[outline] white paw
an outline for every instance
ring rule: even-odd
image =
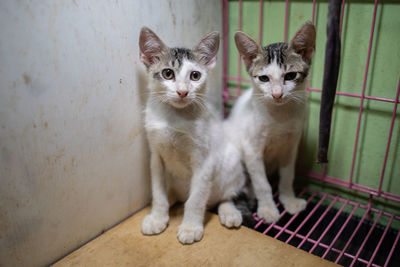
[[[201,240],[202,237],[204,232],[204,229],[202,225],[194,225],[186,224],[182,223],[179,227],[178,230],[178,234],[177,236],[179,241],[183,244],[191,244],[197,241]]]
[[[304,199],[296,198],[292,197],[280,196],[280,200],[286,210],[289,214],[296,214],[302,211],[306,208],[307,204],[307,203]]]
[[[242,224],[242,216],[239,210],[235,209],[223,210],[223,209],[219,211],[219,216],[221,224],[229,228],[238,227]]]
[[[169,220],[168,216],[162,217],[164,216],[156,216],[152,214],[148,214],[143,220],[142,225],[142,233],[146,235],[151,235],[158,234],[165,230],[166,226],[167,228],[168,220]]]
[[[265,222],[270,223],[274,223],[278,221],[280,217],[280,214],[278,209],[272,204],[268,205],[258,207],[257,212],[257,214],[258,218],[263,219]]]

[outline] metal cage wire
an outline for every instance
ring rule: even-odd
[[[283,223],[267,224],[254,214],[254,218],[257,222],[254,229],[288,243],[297,237],[298,241],[297,247],[335,262],[347,265],[388,266],[395,250],[399,246],[400,231],[396,233],[390,249],[385,249],[381,246],[386,239],[392,223],[396,220],[400,221],[400,216],[379,210],[373,207],[374,197],[400,203],[400,195],[382,191],[382,185],[391,143],[400,91],[400,79],[399,79],[395,97],[391,99],[366,95],[366,88],[372,48],[374,37],[378,0],[375,0],[371,18],[372,22],[369,40],[368,52],[366,56],[366,64],[361,92],[360,94],[348,93],[337,90],[336,95],[356,98],[360,98],[356,133],[351,164],[351,169],[348,180],[344,180],[326,175],[326,165],[322,165],[322,173],[299,169],[297,173],[313,179],[337,185],[368,194],[370,203],[364,205],[334,195],[305,188],[298,196],[308,196],[307,203],[317,202],[306,217],[300,218],[299,214],[290,217],[285,211],[281,212],[281,219],[286,216],[287,220]],[[380,175],[378,188],[369,187],[354,182],[353,178],[360,133],[360,128],[363,111],[363,104],[365,99],[373,101],[380,101],[393,103],[393,111],[387,139],[383,164]],[[224,103],[236,100],[228,94],[231,93],[240,96],[242,83],[251,81],[242,77],[242,69],[240,55],[238,59],[238,66],[236,76],[228,76],[228,32],[229,28],[228,15],[228,0],[222,0],[223,14],[223,99]],[[368,253],[368,258],[361,257],[370,237],[375,234],[374,230],[378,227],[379,219],[384,216],[389,217],[388,222],[384,228],[372,253]],[[259,0],[259,9],[258,42],[261,44],[263,28],[263,8],[264,0]],[[284,29],[283,41],[287,42],[289,0],[285,0]],[[242,14],[243,0],[238,0],[238,30],[242,29],[243,21]],[[350,222],[357,210],[363,210],[362,217],[355,226],[350,227]],[[363,222],[369,221],[370,214],[376,214],[376,218],[372,222],[370,228],[365,231],[361,231]],[[339,237],[349,230],[353,232],[344,244],[337,242]],[[342,32],[343,16],[347,1],[343,0],[342,5],[340,23],[340,35]],[[324,229],[320,235],[315,236],[315,229],[322,226],[321,222],[329,218],[329,222],[324,224]],[[306,86],[306,93],[313,92],[322,92],[321,88],[311,88],[308,80]],[[312,22],[315,23],[316,0],[312,0]],[[378,264],[374,261],[378,254],[385,258],[383,263]],[[333,225],[338,223],[339,218],[342,218],[341,225],[336,232],[333,232]],[[335,203],[341,203],[341,207],[336,212],[331,210]],[[292,229],[291,224],[297,219],[302,219],[298,226]],[[228,88],[228,82],[237,82],[237,87],[233,89]],[[323,205],[325,207],[316,218],[312,217]],[[307,233],[302,234],[302,228],[308,225]],[[343,211],[346,207],[352,209],[348,214]],[[349,249],[357,240],[356,248]],[[316,253],[317,249],[321,252]]]

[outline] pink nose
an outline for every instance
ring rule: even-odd
[[[184,98],[188,95],[188,91],[184,91],[178,90],[176,91],[180,98]]]
[[[273,98],[278,99],[282,97],[282,92],[278,92],[276,93],[272,93]]]

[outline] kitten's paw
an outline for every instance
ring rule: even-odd
[[[265,222],[270,223],[274,223],[278,221],[280,217],[280,215],[279,210],[274,206],[276,205],[270,204],[272,205],[267,205],[258,207],[257,212],[257,214],[258,218],[263,219]]]
[[[204,227],[201,225],[197,225],[183,224],[183,223],[179,226],[178,230],[178,234],[177,236],[179,241],[183,244],[191,244],[195,242],[195,241],[199,241],[203,237]]]
[[[280,196],[280,202],[281,202],[288,213],[293,215],[298,213],[302,211],[306,208],[307,204],[307,202],[303,199],[292,197]]]
[[[235,208],[236,209],[225,209],[219,210],[218,214],[220,219],[221,224],[229,228],[238,227],[242,224],[242,215],[240,211]]]
[[[168,216],[156,216],[153,214],[148,214],[144,219],[142,223],[142,233],[146,235],[153,235],[158,234],[165,230],[167,226],[169,218]]]

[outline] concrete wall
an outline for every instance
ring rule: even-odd
[[[36,266],[48,264],[69,252],[144,206],[149,202],[149,154],[142,124],[142,111],[146,94],[145,88],[144,68],[138,58],[138,39],[140,28],[144,25],[150,26],[169,46],[183,45],[193,47],[203,35],[212,30],[222,30],[221,5],[219,0],[206,1],[188,0],[167,1],[163,0],[138,1],[17,1],[0,1],[0,233],[0,266]],[[214,88],[212,96],[214,103],[220,107],[221,93],[221,58],[209,84]]]

